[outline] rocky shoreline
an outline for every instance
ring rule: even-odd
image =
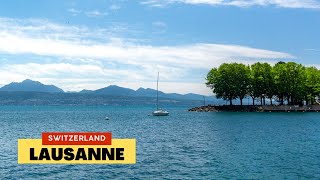
[[[320,112],[320,105],[297,106],[295,105],[263,105],[265,106],[257,105],[231,105],[233,106],[227,105],[209,105],[205,106],[195,107],[188,110],[188,111],[193,112]]]
[[[227,105],[219,105],[221,106],[215,105],[209,105],[205,106],[195,107],[188,110],[188,111],[197,112],[255,112],[260,111],[259,108],[260,110],[259,106],[241,106],[235,105],[231,106]]]

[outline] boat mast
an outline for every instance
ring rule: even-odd
[[[159,102],[158,93],[158,87],[159,77],[159,73],[158,71],[157,82],[157,110],[159,110],[158,106]]]

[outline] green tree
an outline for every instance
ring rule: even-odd
[[[206,82],[207,86],[213,89],[213,93],[215,93],[217,98],[222,98],[225,100],[229,100],[231,106],[232,104],[232,100],[236,98],[236,89],[233,83],[234,79],[232,75],[233,74],[229,64],[223,63],[225,64],[220,65],[219,68],[213,68],[208,74],[206,80],[208,81]]]
[[[206,81],[207,86],[211,87],[218,98],[222,98],[225,100],[229,100],[232,106],[232,99],[240,99],[241,105],[245,96],[250,95],[252,98],[254,104],[256,98],[261,97],[261,105],[265,103],[265,99],[269,97],[271,104],[274,97],[282,105],[286,101],[290,104],[301,104],[305,101],[309,104],[314,104],[315,98],[319,98],[320,94],[320,71],[314,67],[306,67],[300,64],[293,62],[279,62],[272,67],[270,64],[259,62],[247,67],[246,65],[237,63],[223,64],[217,68],[213,68],[207,75]]]
[[[250,82],[248,88],[248,95],[250,95],[252,99],[252,104],[255,105],[255,100],[258,96],[259,98],[259,90],[258,85],[259,87],[259,81],[256,77],[256,73],[253,69],[251,65],[250,71],[250,75],[249,78]]]
[[[319,96],[320,92],[320,72],[317,68],[313,67],[307,67],[305,71],[306,79],[305,85],[306,91],[306,95],[305,99],[308,105],[309,104],[314,104],[316,95],[317,96]]]
[[[278,100],[280,103],[280,105],[283,105],[284,103],[285,98],[287,94],[287,78],[286,67],[286,63],[282,62],[278,62],[273,68],[274,80],[275,87],[275,91],[274,95],[278,98]]]
[[[275,92],[274,91],[275,85],[274,78],[273,69],[271,65],[267,63],[263,63],[262,65],[263,73],[263,80],[264,86],[263,84],[264,90],[264,91],[262,95],[264,100],[264,105],[265,103],[265,99],[266,97],[270,99],[271,106],[272,104],[272,100]]]
[[[288,104],[302,104],[304,97],[307,96],[306,91],[305,84],[306,80],[305,71],[305,67],[300,64],[298,64],[294,62],[290,62],[286,63],[286,68],[285,68],[287,80],[286,83],[287,92],[287,96]]]
[[[217,68],[213,68],[207,75],[207,79],[206,77],[207,82],[207,86],[211,87],[216,95],[217,98],[222,98],[225,100],[229,100],[231,106],[232,104],[232,100],[238,98],[240,99],[241,105],[242,105],[243,98],[247,95],[248,91],[248,87],[250,83],[249,74],[250,76],[250,71],[249,67],[248,67],[243,64],[233,63],[229,64],[225,63]]]
[[[265,105],[265,98],[268,97],[272,99],[274,92],[274,80],[273,75],[272,68],[271,64],[258,62],[252,65],[251,66],[251,77],[250,94],[253,99],[253,104],[254,106],[254,101],[256,97],[260,97],[261,99],[261,106],[263,102]]]
[[[232,67],[233,71],[234,83],[236,90],[237,88],[236,95],[238,99],[239,97],[241,105],[243,105],[243,100],[248,94],[249,90],[249,86],[251,82],[250,79],[250,68],[249,66],[245,66],[244,64],[233,63],[229,65],[234,67]]]

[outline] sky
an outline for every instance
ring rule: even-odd
[[[83,89],[93,90],[111,85],[116,85],[136,89],[140,87],[156,89],[157,72],[160,72],[160,83],[159,90],[169,93],[195,93],[207,95],[212,95],[212,91],[204,85],[206,76],[210,69],[224,63],[236,62],[250,64],[260,61],[267,62],[274,64],[279,61],[292,61],[320,68],[320,0],[144,0],[138,1],[126,0],[34,0],[12,0],[1,2],[0,11],[0,86],[13,82],[20,82],[27,78],[47,84],[53,84],[67,91],[79,91]]]

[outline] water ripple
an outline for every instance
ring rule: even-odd
[[[279,113],[275,114],[265,113],[194,113],[186,112],[187,108],[175,107],[169,108],[170,116],[166,117],[160,117],[147,116],[153,111],[152,107],[120,107],[96,106],[88,107],[38,106],[34,107],[28,106],[1,106],[0,111],[0,178],[15,179],[42,179],[46,178],[53,179],[106,179],[110,178],[123,179],[320,179],[320,156],[319,152],[320,146],[320,122],[317,114],[309,113]],[[133,165],[17,165],[17,138],[40,138],[43,131],[111,131],[114,138],[137,138],[137,163]],[[109,117],[109,121],[104,120],[105,115]]]

